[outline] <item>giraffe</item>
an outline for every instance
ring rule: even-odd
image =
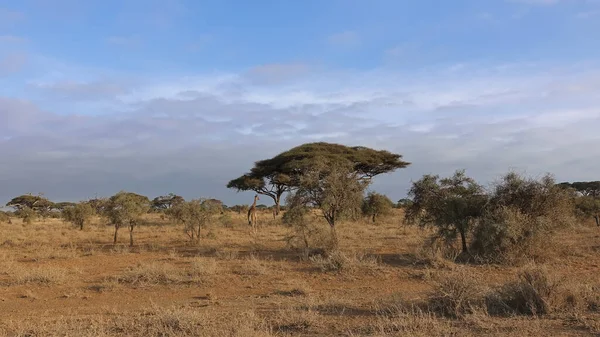
[[[254,202],[253,203],[250,207],[248,211],[248,219],[249,225],[251,225],[255,230],[257,223],[257,213],[256,204],[259,199],[259,197],[257,193],[254,198]]]

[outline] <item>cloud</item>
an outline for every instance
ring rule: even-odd
[[[41,191],[53,199],[78,200],[96,195],[107,196],[124,189],[152,196],[173,192],[187,197],[215,197],[230,203],[247,203],[249,194],[237,193],[224,187],[228,181],[246,172],[256,160],[267,158],[296,145],[320,140],[385,149],[403,154],[405,159],[413,163],[409,168],[377,178],[372,188],[397,199],[404,196],[411,181],[426,173],[451,174],[455,169],[466,168],[468,173],[484,183],[513,168],[537,175],[548,171],[556,174],[559,180],[592,179],[600,157],[597,129],[600,124],[600,97],[594,94],[600,90],[600,68],[590,65],[557,70],[542,65],[476,66],[449,67],[425,70],[408,74],[386,69],[363,72],[313,70],[300,65],[275,64],[259,66],[247,72],[155,80],[147,83],[95,79],[46,81],[43,85],[48,101],[52,98],[80,101],[78,112],[48,111],[29,101],[0,98],[0,158],[14,158],[9,165],[0,165],[1,201],[21,193]],[[109,100],[114,107],[108,112],[88,114],[89,108]]]
[[[46,91],[50,94],[54,94],[62,98],[73,100],[91,100],[117,98],[117,96],[126,94],[131,91],[126,86],[115,81],[105,80],[98,80],[89,82],[77,81],[70,81],[62,81],[46,83],[42,82],[32,83],[32,86],[38,89]]]
[[[359,46],[361,42],[360,37],[357,32],[351,31],[343,31],[345,32],[336,33],[328,36],[327,40],[330,45],[335,47],[342,48],[353,48]]]

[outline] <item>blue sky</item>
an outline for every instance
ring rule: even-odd
[[[217,197],[229,203],[251,203],[252,193],[236,193],[225,188],[227,181],[247,171],[254,162],[304,142],[320,140],[387,149],[403,154],[412,167],[377,179],[372,187],[396,199],[404,196],[411,181],[426,173],[449,174],[459,167],[486,183],[512,168],[535,176],[550,171],[560,180],[599,179],[594,174],[600,162],[600,64],[600,0],[513,0],[397,1],[386,0],[230,1],[139,0],[109,1],[43,0],[4,1],[0,2],[0,157],[0,203],[20,193],[41,192],[54,199],[79,200],[98,195],[108,196],[123,188],[152,196],[173,192],[192,197]]]

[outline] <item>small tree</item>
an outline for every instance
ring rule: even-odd
[[[176,222],[184,225],[184,233],[189,237],[192,242],[200,242],[201,230],[209,221],[213,215],[219,213],[221,209],[220,205],[209,200],[201,199],[196,199],[188,202],[180,202],[167,210],[167,215],[173,219]]]
[[[312,170],[308,171],[300,177],[298,187],[295,191],[293,197],[298,205],[303,205],[320,209],[324,218],[330,226],[334,246],[338,244],[335,224],[336,226],[337,221],[349,216],[359,213],[363,198],[363,193],[368,185],[368,181],[362,180],[352,168],[352,167],[342,162],[330,162],[324,161],[316,162]]]
[[[64,220],[71,223],[75,226],[79,227],[80,230],[83,230],[84,224],[88,222],[93,215],[94,214],[94,210],[90,204],[82,202],[82,203],[73,204],[73,206],[68,206],[64,208],[62,212],[62,216]]]
[[[151,203],[151,206],[153,210],[158,211],[162,211],[170,209],[172,207],[177,204],[186,201],[183,197],[176,195],[172,193],[167,194],[169,195],[163,196],[159,196],[153,199]]]
[[[374,192],[370,192],[364,200],[362,206],[362,211],[363,215],[372,218],[372,222],[375,223],[378,216],[385,216],[391,214],[394,205],[392,201],[385,195]]]
[[[146,213],[147,213],[150,207],[150,200],[145,196],[129,192],[122,191],[109,198],[108,202],[106,203],[104,213],[115,227],[114,240],[114,244],[116,244],[118,231],[122,226],[128,226],[130,234],[130,246],[134,245],[133,233],[135,226],[141,222],[141,216]]]
[[[487,197],[482,187],[471,178],[466,176],[464,170],[457,170],[452,177],[440,179],[437,175],[427,175],[412,184],[409,194],[414,202],[407,209],[405,217],[408,223],[416,223],[422,226],[432,226],[438,228],[438,235],[448,240],[453,240],[460,236],[463,253],[468,253],[467,236],[475,221],[482,213]]]

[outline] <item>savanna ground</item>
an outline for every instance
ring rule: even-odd
[[[155,215],[148,215],[148,224],[135,228],[135,247],[130,247],[127,229],[121,229],[118,245],[112,245],[113,228],[99,219],[81,231],[57,219],[38,220],[32,224],[24,224],[17,218],[0,226],[0,334],[6,336],[342,336],[600,336],[600,229],[594,225],[582,224],[559,233],[556,241],[548,242],[546,257],[516,266],[458,264],[422,248],[431,232],[403,224],[401,210],[394,210],[395,214],[374,224],[367,220],[340,223],[337,231],[341,254],[329,259],[315,257],[307,259],[285,245],[289,229],[266,213],[258,215],[262,226],[255,237],[242,214],[232,213],[227,221],[216,220],[204,230],[200,244],[189,243],[181,228]],[[513,291],[535,305],[542,312],[518,314],[499,314],[492,308],[501,291]],[[532,282],[532,289],[506,286],[519,279],[520,272],[543,270]]]

